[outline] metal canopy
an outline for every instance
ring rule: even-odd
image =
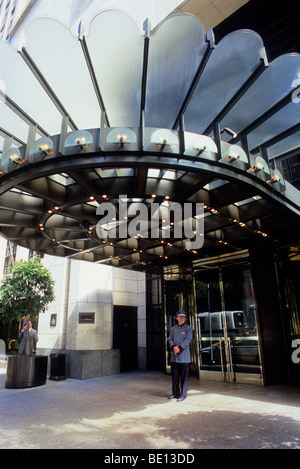
[[[198,19],[188,14],[174,15],[163,22],[152,35],[145,21],[145,35],[141,36],[131,18],[119,11],[105,11],[96,16],[89,25],[80,25],[77,39],[62,23],[45,18],[35,20],[29,26],[18,52],[6,43],[0,42],[1,89],[0,142],[2,149],[0,187],[0,228],[2,235],[18,244],[36,251],[122,267],[145,269],[159,263],[187,262],[194,259],[244,249],[260,240],[279,246],[299,241],[299,192],[282,178],[281,160],[299,150],[299,114],[300,56],[296,54],[285,55],[268,64],[261,38],[253,31],[235,31],[215,46],[211,30],[207,34]],[[161,225],[155,238],[143,235],[124,239],[100,237],[96,229],[99,218],[96,212],[98,205],[108,201],[116,206],[116,216],[110,225],[123,223],[117,209],[121,195],[125,199],[128,210],[138,202],[144,204],[150,212],[155,203],[167,207],[174,203],[204,203],[204,243],[201,249],[187,250],[183,239],[166,236]]]

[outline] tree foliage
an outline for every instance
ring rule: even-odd
[[[0,287],[0,298],[2,305],[0,313],[0,318],[4,323],[14,319],[19,319],[29,314],[32,319],[37,317],[40,312],[45,312],[49,304],[55,299],[54,290],[54,281],[50,272],[40,261],[40,257],[36,256],[27,261],[21,260],[17,262],[11,267],[3,278]]]

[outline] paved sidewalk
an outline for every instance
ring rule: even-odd
[[[5,388],[5,369],[0,368],[0,449],[7,449],[150,449],[172,449],[176,450],[215,449],[258,449],[283,448],[300,449],[300,387],[279,386],[265,387],[233,383],[204,382],[191,377],[188,398],[183,402],[169,401],[167,397],[171,389],[171,377],[160,372],[135,372],[82,381],[70,379],[61,382],[47,381],[46,385],[40,387],[15,390]]]

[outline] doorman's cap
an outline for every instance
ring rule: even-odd
[[[186,312],[182,310],[181,310],[177,312],[176,315],[177,317],[182,316],[186,317]]]

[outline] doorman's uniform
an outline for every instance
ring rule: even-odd
[[[187,397],[189,366],[191,361],[190,350],[190,343],[192,339],[192,328],[185,323],[182,326],[176,325],[172,327],[169,337],[169,344],[171,351],[171,360],[170,358],[172,374],[172,395],[175,397]],[[175,346],[179,346],[180,351],[176,356],[173,350]],[[180,376],[181,378],[181,393],[179,384]]]

